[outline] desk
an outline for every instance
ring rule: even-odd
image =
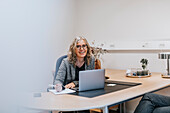
[[[140,85],[122,90],[110,93],[92,98],[89,98],[72,95],[67,94],[63,95],[54,95],[53,93],[49,92],[47,92],[41,93],[41,97],[33,97],[33,94],[29,95],[29,100],[31,101],[24,106],[27,106],[29,108],[41,110],[47,110],[52,111],[50,110],[59,111],[71,111],[84,110],[98,108],[102,108],[105,113],[108,113],[108,106],[119,104],[135,98],[141,96],[146,93],[151,92],[153,92],[169,86],[170,84],[170,79],[167,79],[161,78],[161,74],[159,73],[152,73],[152,76],[147,78],[131,78],[125,77],[126,70],[118,70],[110,69],[106,69],[106,75],[110,77],[111,80],[119,81],[130,82],[142,83],[142,85]]]

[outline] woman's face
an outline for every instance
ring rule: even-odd
[[[79,40],[81,41],[77,41],[79,42],[77,43],[75,51],[77,58],[84,58],[86,56],[87,52],[87,46],[84,40]]]

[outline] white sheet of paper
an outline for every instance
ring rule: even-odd
[[[107,84],[107,86],[116,86],[116,84]]]
[[[60,92],[58,92],[54,89],[52,90],[48,90],[51,92],[57,95],[59,94],[63,94],[72,93],[76,92],[76,91],[69,89],[65,89]]]

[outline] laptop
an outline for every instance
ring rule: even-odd
[[[105,69],[98,69],[96,70],[90,70],[80,71],[79,74],[79,88],[75,88],[76,91],[84,91],[93,90],[100,89],[104,89],[105,83]]]

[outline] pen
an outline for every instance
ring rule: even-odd
[[[56,89],[55,88],[56,85],[51,84],[48,85],[49,87],[50,88]],[[62,89],[66,89],[64,85],[62,85]]]

